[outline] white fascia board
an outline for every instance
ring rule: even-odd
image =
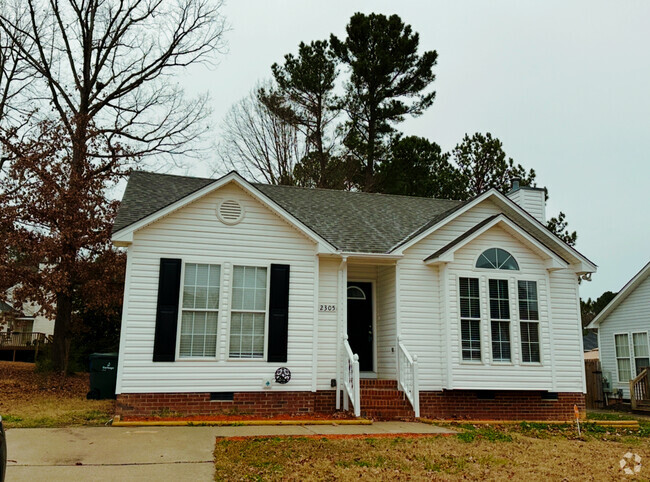
[[[114,233],[111,238],[114,245],[121,247],[127,246],[133,242],[133,233],[192,202],[218,189],[231,182],[235,183],[241,188],[277,214],[287,222],[296,228],[317,244],[319,252],[330,253],[336,253],[336,248],[293,216],[264,194],[252,186],[236,172],[232,172],[187,196]]]
[[[502,224],[506,225],[509,230],[513,231],[527,242],[546,255],[547,263],[546,268],[550,270],[567,268],[570,265],[558,255],[537,240],[531,236],[518,225],[509,219],[503,214],[499,214],[497,217],[460,242],[453,246],[436,258],[425,262],[426,265],[436,264],[440,262],[449,262],[453,261],[454,253],[495,226]]]
[[[449,216],[445,218],[406,243],[397,246],[388,252],[396,254],[403,254],[404,250],[412,246],[482,202],[490,198],[494,198],[498,201],[507,206],[529,221],[532,228],[541,233],[551,242],[570,252],[573,256],[580,260],[580,262],[577,268],[581,273],[592,273],[597,271],[597,266],[590,261],[573,248],[567,245],[561,241],[546,228],[541,222],[510,199],[497,190],[492,188],[479,196]]]
[[[587,327],[587,329],[597,329],[602,322],[607,318],[609,314],[625,300],[650,274],[650,261],[618,292],[618,293],[592,321]]]

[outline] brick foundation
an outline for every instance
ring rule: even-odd
[[[577,405],[582,414],[586,410],[584,393],[566,392],[558,393],[557,400],[545,400],[541,398],[544,392],[532,391],[492,391],[451,390],[439,392],[420,392],[420,417],[439,419],[508,420],[574,420],[574,405]]]
[[[210,393],[165,393],[123,394],[117,395],[116,413],[123,416],[144,417],[169,414],[192,415],[213,415],[228,414],[255,415],[263,417],[284,414],[334,413],[335,409],[335,390],[312,392],[284,392],[280,391],[242,392],[235,393],[232,401],[210,401]],[[492,391],[451,390],[435,392],[420,392],[420,407],[421,417],[436,419],[499,420],[573,420],[575,404],[582,413],[585,409],[585,399],[582,393],[559,393],[556,400],[542,400],[542,392],[532,391]]]
[[[210,393],[167,393],[121,394],[117,395],[116,413],[123,416],[141,417],[158,416],[169,414],[194,415],[215,415],[228,414],[255,415],[263,417],[282,414],[319,413],[331,413],[335,411],[335,391],[300,392],[265,391],[263,392],[239,392],[235,393],[232,401],[210,400]]]

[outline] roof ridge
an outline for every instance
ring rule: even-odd
[[[130,175],[137,174],[144,174],[160,176],[172,177],[184,179],[193,179],[211,181],[215,181],[220,178],[201,177],[195,176],[189,176],[174,174],[165,173],[161,173],[143,170],[138,169],[131,171]]]
[[[354,191],[342,189],[338,189],[315,187],[297,186],[277,184],[272,184],[248,181],[254,186],[269,186],[275,188],[284,188],[314,191],[335,192],[342,192],[356,195],[379,196],[381,197],[386,196],[394,198],[419,199],[424,199],[438,201],[443,201],[461,203],[466,202],[461,200],[455,199],[442,198],[422,196],[394,194],[386,193],[358,191]],[[173,177],[183,179],[192,179],[210,181],[215,181],[221,178],[206,177],[190,176],[149,171],[140,169],[131,171],[131,175],[136,174],[154,175],[159,176]]]
[[[313,191],[336,192],[340,192],[361,195],[385,196],[394,198],[423,199],[439,201],[445,201],[462,203],[464,201],[453,199],[409,195],[405,195],[384,193],[359,191],[352,191],[341,189],[324,188],[299,186],[266,184],[254,182],[252,185],[256,186],[266,186],[282,188],[296,189]]]

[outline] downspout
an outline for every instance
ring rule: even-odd
[[[341,394],[343,379],[342,375],[341,356],[341,347],[343,332],[344,311],[343,307],[345,298],[344,295],[346,292],[343,285],[347,278],[347,256],[342,256],[342,258],[337,271],[338,283],[338,298],[337,303],[339,308],[338,311],[337,323],[336,344],[336,410],[340,410],[341,406]]]

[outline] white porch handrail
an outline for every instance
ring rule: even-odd
[[[420,418],[419,395],[419,380],[417,354],[412,357],[401,340],[401,336],[398,336],[398,354],[397,358],[398,388],[403,391],[411,404],[415,413],[416,418]]]
[[[344,391],[344,407],[347,411],[348,405],[348,398],[352,404],[355,417],[360,417],[360,386],[359,363],[359,355],[353,353],[349,344],[347,333],[342,338],[342,351],[344,355],[342,379]]]

